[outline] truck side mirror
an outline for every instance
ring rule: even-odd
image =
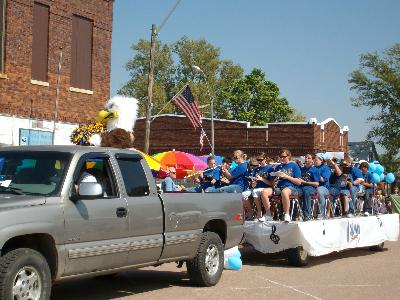
[[[102,187],[101,184],[92,182],[81,182],[78,187],[78,192],[77,194],[78,198],[88,199],[102,197],[104,192]]]

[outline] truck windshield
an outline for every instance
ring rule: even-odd
[[[60,152],[32,151],[20,151],[16,152],[0,151],[0,193],[6,193],[22,195],[26,194],[31,195],[41,195],[46,196],[55,195],[59,193],[68,166],[72,155],[70,153]]]

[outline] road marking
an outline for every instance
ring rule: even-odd
[[[303,291],[297,289],[292,286],[286,285],[285,284],[274,281],[267,278],[262,277],[260,276],[256,276],[263,280],[277,285],[283,287],[290,289],[299,293],[310,297],[318,300],[322,300],[322,299],[318,297]]]
[[[268,287],[254,287],[250,288],[244,287],[238,287],[230,288],[233,290],[247,290],[262,289],[270,289],[275,287],[270,286]]]

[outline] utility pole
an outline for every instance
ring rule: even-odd
[[[59,95],[60,85],[60,81],[62,62],[63,56],[62,47],[60,47],[60,52],[58,65],[57,74],[56,93],[55,105],[54,112],[53,129],[52,142],[53,146],[55,141],[56,123],[58,118],[58,109]]]
[[[152,23],[151,36],[150,61],[149,64],[148,87],[148,96],[146,108],[146,119],[144,149],[144,153],[149,153],[149,148],[150,128],[151,121],[152,99],[152,91],[154,79],[154,58],[156,41],[155,41],[157,33],[156,30],[156,25]]]

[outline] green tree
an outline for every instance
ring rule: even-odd
[[[220,93],[216,91],[229,84],[234,80],[240,78],[243,74],[243,69],[238,65],[229,60],[221,60],[220,55],[220,50],[203,39],[197,40],[191,40],[186,37],[182,37],[179,41],[170,45],[163,44],[158,40],[156,46],[154,79],[153,92],[153,115],[158,113],[164,107],[163,113],[167,113],[180,112],[171,102],[165,107],[166,103],[186,84],[189,83],[195,98],[198,102],[204,116],[210,116],[210,97],[214,97],[217,118],[225,115],[220,105]],[[135,56],[126,63],[126,69],[129,71],[131,79],[118,91],[118,94],[134,97],[139,100],[139,116],[145,116],[146,105],[150,46],[150,42],[141,39],[138,43],[132,46]],[[200,73],[193,68],[193,64],[199,66],[205,74],[206,78]],[[177,57],[177,62],[174,62],[173,57]],[[211,95],[207,92],[210,91]]]
[[[145,116],[148,93],[147,89],[148,85],[149,55],[150,57],[150,42],[140,39],[139,42],[131,47],[135,54],[135,56],[126,63],[126,70],[129,71],[131,79],[121,88],[117,92],[118,94],[137,98],[139,101],[139,116]],[[153,113],[160,111],[173,95],[175,88],[175,74],[176,70],[173,63],[172,52],[169,46],[157,41],[155,55],[154,81],[153,88],[153,96],[152,100],[153,104]],[[166,113],[175,111],[175,107],[171,104],[163,111]]]
[[[289,117],[289,121],[296,122],[304,122],[308,119],[307,118],[304,114],[300,112],[295,109],[293,109],[292,112]]]
[[[221,89],[230,85],[233,81],[242,77],[243,73],[243,68],[229,60],[221,60],[220,55],[220,49],[214,46],[203,39],[197,40],[191,40],[184,36],[173,45],[173,52],[178,56],[178,64],[176,68],[176,81],[180,87],[188,82],[191,83],[192,91],[202,110],[203,116],[210,117],[210,97],[214,97],[214,113],[216,117],[223,118],[227,116],[226,111],[224,111],[222,106],[223,100],[220,93]],[[203,73],[194,69],[193,65],[200,67]]]
[[[386,157],[394,159],[398,157],[400,146],[400,44],[395,44],[394,46],[385,50],[381,56],[376,52],[361,55],[360,62],[360,68],[350,74],[349,82],[351,85],[351,90],[355,92],[356,96],[351,98],[352,105],[356,107],[366,107],[373,113],[366,119],[372,121],[374,125],[372,129],[368,134],[367,138],[375,140],[379,144],[386,150]]]
[[[223,89],[222,94],[225,100],[224,102],[225,108],[229,113],[231,118],[237,120],[247,121],[251,123],[251,125],[264,125],[270,122],[280,122],[289,121],[290,117],[294,110],[289,106],[288,101],[284,98],[280,97],[279,87],[271,81],[265,79],[265,74],[259,69],[253,69],[249,75],[247,75],[240,79],[236,80],[230,85]]]

